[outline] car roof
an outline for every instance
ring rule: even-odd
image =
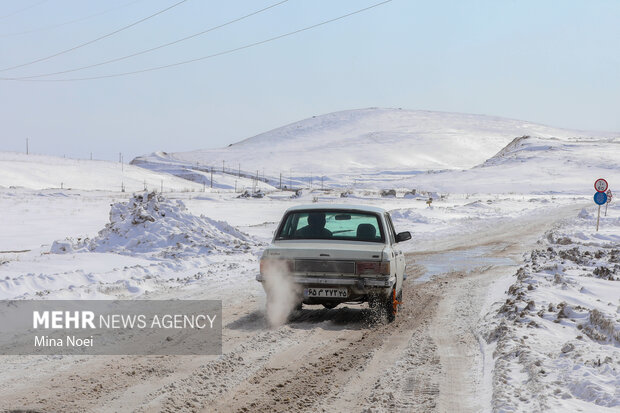
[[[349,211],[354,210],[370,212],[381,214],[385,213],[387,211],[385,209],[378,207],[365,205],[345,204],[307,204],[303,205],[300,205],[288,208],[286,212],[302,210],[347,210]]]

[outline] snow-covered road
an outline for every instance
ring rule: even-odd
[[[307,307],[293,315],[289,324],[270,330],[263,315],[264,295],[249,273],[256,262],[245,254],[227,262],[240,261],[228,273],[238,271],[246,276],[236,276],[233,284],[226,277],[215,276],[202,285],[210,288],[189,288],[183,283],[164,286],[150,292],[150,298],[218,298],[224,301],[224,351],[222,356],[99,357],[4,357],[4,368],[0,378],[0,409],[26,408],[49,411],[334,411],[361,411],[369,408],[373,411],[480,411],[490,407],[492,392],[490,373],[492,362],[487,346],[481,338],[484,333],[480,320],[492,303],[503,295],[507,281],[521,263],[522,257],[558,220],[576,215],[582,205],[549,206],[511,217],[461,223],[457,231],[447,231],[413,247],[409,255],[409,277],[405,284],[404,308],[393,324],[385,325],[375,322],[366,306],[344,306],[331,310]],[[444,264],[447,254],[453,257],[448,268]]]

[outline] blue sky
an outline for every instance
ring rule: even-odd
[[[395,0],[384,5],[322,27],[249,49],[187,65],[125,77],[74,82],[26,82],[0,81],[0,151],[23,151],[28,137],[33,152],[80,158],[117,159],[120,151],[126,159],[158,150],[181,151],[222,146],[304,118],[333,111],[376,106],[484,114],[508,117],[573,129],[620,131],[620,1],[515,1],[421,1]],[[112,0],[104,2],[71,0],[0,0],[0,69],[45,57],[106,34],[172,5],[179,0]],[[374,4],[380,0],[290,0],[263,13],[177,45],[120,62],[60,76],[65,78],[104,75],[172,63],[223,51],[308,26]],[[0,73],[4,77],[30,76],[78,67],[133,53],[215,26],[278,2],[274,0],[189,0],[167,12],[106,39],[43,62]],[[110,9],[116,9],[92,18],[54,28],[40,29]]]

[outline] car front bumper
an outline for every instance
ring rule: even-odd
[[[332,277],[324,276],[291,276],[290,279],[293,283],[301,287],[312,287],[316,286],[327,287],[347,287],[353,296],[364,295],[381,291],[390,290],[396,282],[396,276],[371,278],[372,277],[356,277],[336,276]],[[259,273],[255,279],[263,284],[265,277]]]

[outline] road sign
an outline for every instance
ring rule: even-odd
[[[598,233],[599,226],[601,205],[605,204],[607,201],[607,194],[604,192],[596,192],[594,196],[594,201],[598,206],[598,210],[597,221],[596,230]],[[607,185],[606,181],[605,180],[605,185]]]
[[[598,205],[602,205],[606,203],[608,198],[607,199],[607,194],[604,192],[597,192],[594,196],[594,202]]]
[[[607,199],[605,209],[605,216],[607,216],[608,203],[609,204],[611,202],[613,195],[611,190],[607,190],[606,195],[607,195]]]
[[[597,179],[594,184],[595,190],[598,192],[605,192],[608,188],[608,184],[606,180],[602,178],[598,179]]]
[[[598,233],[599,226],[601,205],[605,204],[611,201],[612,194],[610,190],[608,191],[608,183],[604,178],[600,178],[595,181],[594,185],[596,192],[594,196],[594,202],[598,205],[598,209],[596,230]],[[607,206],[606,204],[605,213],[605,217],[607,210]],[[605,193],[606,190],[608,193]]]

